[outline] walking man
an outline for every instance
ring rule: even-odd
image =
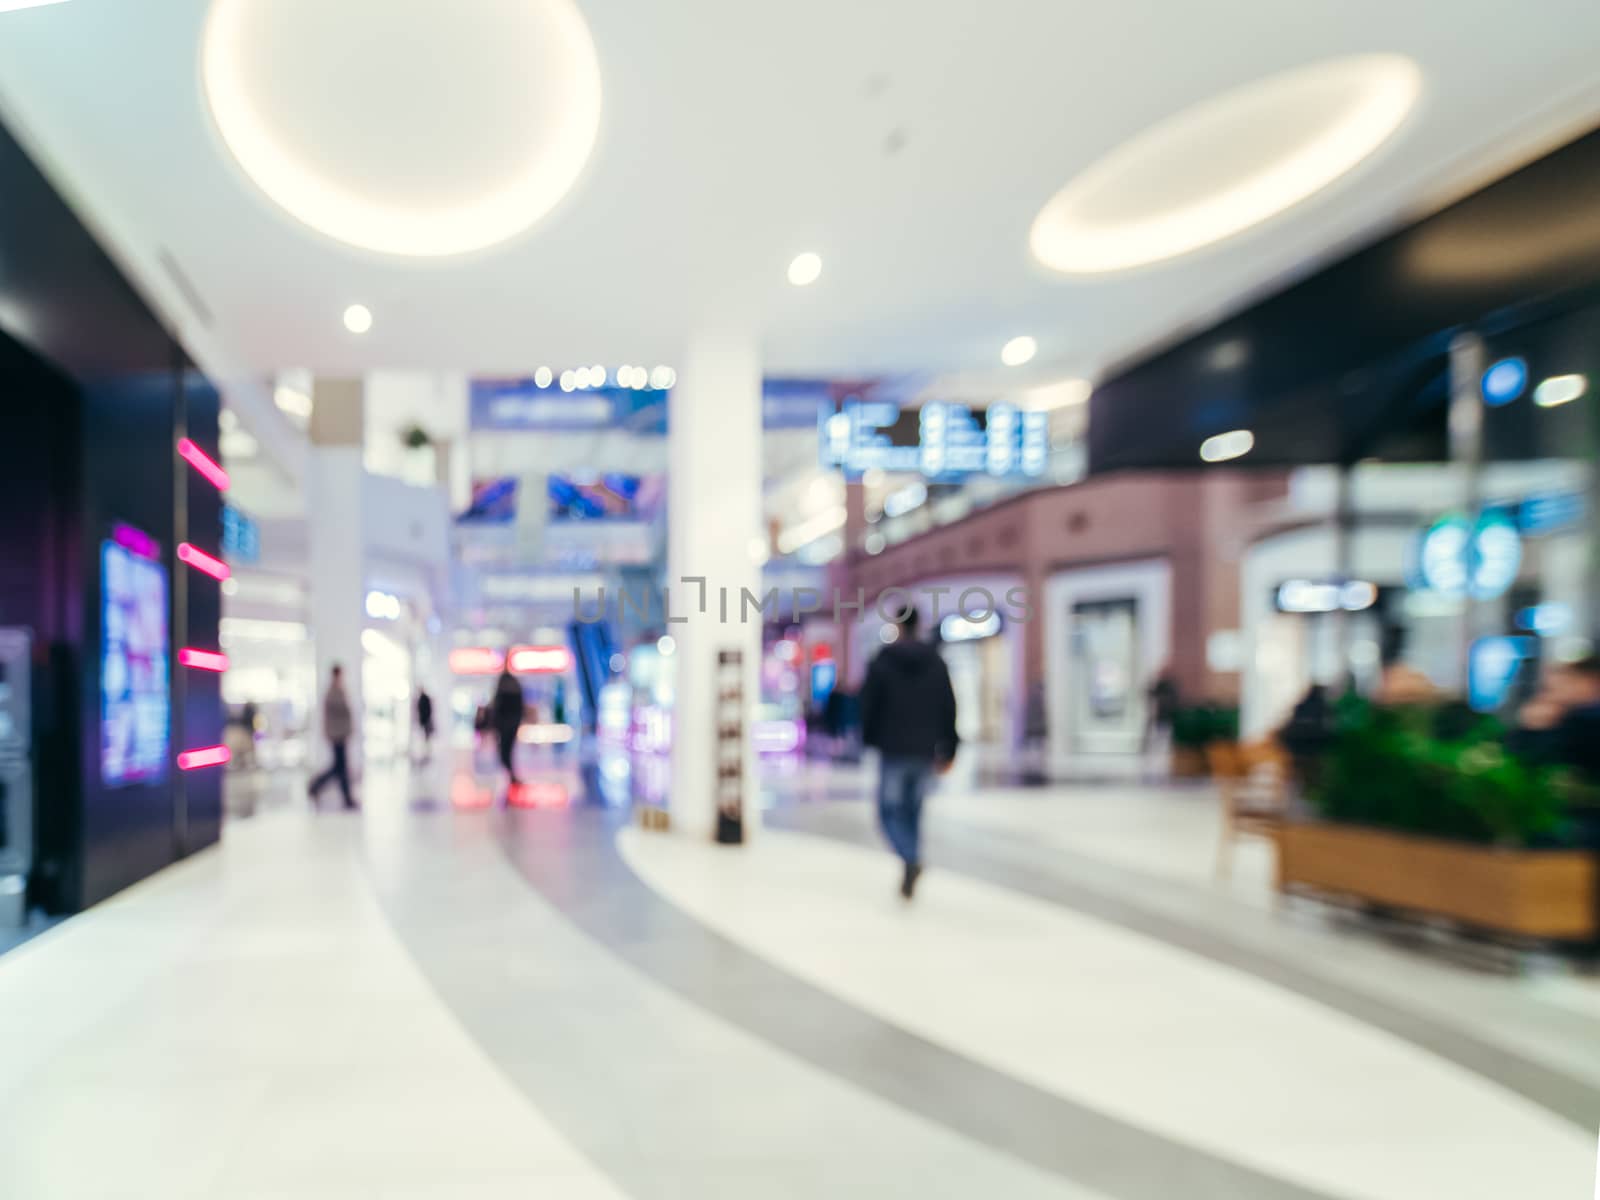
[[[347,744],[353,733],[353,715],[343,680],[342,666],[336,664],[332,667],[329,685],[324,697],[322,714],[324,735],[329,741],[332,753],[332,764],[308,786],[309,794],[314,803],[328,783],[337,781],[342,795],[344,808],[354,810],[357,806],[352,797],[347,755]]]
[[[879,819],[886,838],[903,863],[902,896],[911,899],[922,870],[920,828],[923,803],[932,775],[949,770],[957,750],[956,703],[948,670],[935,647],[917,639],[918,613],[910,604],[896,618],[897,638],[881,651],[870,666],[860,697],[863,742],[881,753],[878,798]]]

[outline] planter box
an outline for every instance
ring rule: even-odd
[[[1209,772],[1204,752],[1201,748],[1187,746],[1178,746],[1173,749],[1171,759],[1171,776],[1178,778],[1197,778],[1206,776]]]
[[[1278,833],[1278,889],[1307,888],[1454,919],[1487,930],[1533,938],[1588,941],[1600,934],[1600,869],[1592,852],[1560,850],[1508,850],[1356,826],[1313,823],[1284,825]]]

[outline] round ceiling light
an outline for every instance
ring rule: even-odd
[[[373,326],[373,313],[363,304],[352,304],[345,309],[343,316],[343,323],[349,332],[357,334],[366,334]]]
[[[1001,361],[1007,366],[1021,366],[1032,360],[1037,352],[1037,342],[1032,336],[1018,336],[1007,342],[1001,350]]]
[[[381,0],[213,0],[203,39],[201,69],[204,91],[218,131],[241,168],[262,191],[298,220],[341,242],[387,254],[427,257],[465,253],[503,242],[535,224],[569,192],[592,152],[600,124],[601,78],[594,43],[573,0],[453,0],[448,4],[402,4]]]
[[[1043,264],[1063,273],[1088,274],[1122,270],[1174,258],[1233,236],[1294,206],[1353,169],[1391,138],[1413,108],[1421,91],[1421,71],[1411,59],[1395,54],[1371,54],[1338,59],[1278,74],[1211,99],[1153,126],[1085,170],[1052,198],[1033,223],[1030,239],[1033,254]]]
[[[816,282],[822,272],[822,261],[818,253],[806,252],[795,257],[789,266],[787,276],[790,283],[797,287],[804,287]]]

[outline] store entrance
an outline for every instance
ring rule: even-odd
[[[1136,754],[1142,747],[1146,720],[1145,700],[1141,684],[1147,670],[1140,651],[1140,603],[1134,596],[1075,603],[1072,608],[1071,666],[1069,680],[1071,745],[1076,752]]]

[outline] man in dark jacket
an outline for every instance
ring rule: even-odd
[[[935,646],[917,640],[918,613],[909,605],[897,619],[897,639],[885,647],[871,664],[860,696],[863,742],[880,752],[879,815],[884,834],[904,865],[901,895],[910,900],[921,872],[920,823],[923,802],[931,776],[949,769],[957,750],[956,705],[949,673]]]

